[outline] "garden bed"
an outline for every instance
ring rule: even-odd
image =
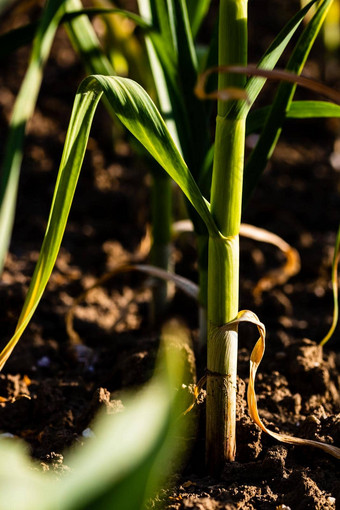
[[[150,293],[145,278],[135,274],[121,275],[93,291],[76,310],[75,326],[86,346],[80,352],[69,345],[64,319],[74,299],[104,273],[137,254],[149,219],[149,178],[145,167],[118,133],[119,143],[112,149],[110,122],[102,106],[93,125],[87,154],[58,261],[42,301],[29,327],[0,375],[0,396],[9,401],[0,402],[0,431],[25,439],[32,454],[46,469],[64,472],[63,451],[90,440],[92,419],[99,408],[105,405],[109,413],[121,409],[121,390],[138,388],[152,376],[158,345],[158,328],[151,329],[148,320]],[[241,273],[240,308],[252,309],[266,325],[268,331],[267,348],[257,380],[259,414],[271,430],[340,445],[340,371],[339,328],[323,351],[318,344],[331,324],[332,298],[330,282],[331,264],[340,208],[339,171],[331,166],[330,157],[340,124],[333,121],[297,121],[288,125],[271,163],[244,216],[244,222],[265,228],[281,236],[300,252],[302,266],[300,272],[282,287],[276,287],[255,301],[253,293],[256,283],[266,272],[282,263],[281,254],[273,247],[246,240],[241,241]],[[168,489],[163,489],[151,503],[151,507],[207,509],[340,508],[339,462],[318,450],[282,445],[260,432],[249,418],[245,398],[250,353],[256,340],[256,333],[251,326],[240,326],[240,335],[236,462],[225,466],[221,479],[211,479],[205,472],[203,439],[204,403],[195,407],[200,423],[193,449],[181,472],[173,476]],[[12,335],[34,267],[43,236],[73,98],[82,76],[82,69],[63,32],[59,31],[46,72],[36,112],[28,128],[13,240],[0,286],[2,346]],[[10,111],[26,66],[27,49],[20,49],[3,64],[0,80],[1,130],[4,140]],[[184,320],[192,332],[198,378],[205,372],[205,355],[197,345],[197,309],[191,300],[178,291],[167,314]],[[189,233],[176,241],[173,254],[176,272],[190,278],[196,278],[195,244]]]

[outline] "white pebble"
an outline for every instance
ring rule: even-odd
[[[83,430],[82,435],[82,436],[86,438],[90,438],[95,437],[95,435],[93,431],[89,428],[87,428]]]
[[[37,366],[41,368],[48,368],[50,366],[51,362],[50,358],[47,356],[42,356],[37,362]]]

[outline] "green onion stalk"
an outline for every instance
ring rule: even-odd
[[[219,100],[216,126],[215,151],[211,191],[211,211],[222,236],[209,237],[208,260],[208,314],[207,367],[206,457],[209,470],[214,474],[220,472],[225,461],[235,460],[236,444],[236,385],[238,342],[238,328],[220,328],[237,317],[239,302],[239,233],[241,218],[245,133],[245,115],[238,113],[240,109],[233,108],[235,102]],[[221,0],[219,14],[219,65],[247,65],[247,0]],[[241,75],[219,74],[219,90],[229,87],[245,87],[245,77]]]

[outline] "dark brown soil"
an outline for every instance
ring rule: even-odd
[[[97,408],[117,406],[122,388],[139,386],[152,376],[158,341],[158,330],[151,330],[148,321],[150,294],[143,277],[132,274],[119,276],[92,292],[76,311],[75,327],[86,345],[80,352],[70,348],[65,326],[65,315],[76,297],[100,276],[137,252],[149,221],[149,179],[145,165],[131,151],[120,132],[115,132],[116,145],[112,148],[112,128],[104,110],[100,107],[94,123],[87,154],[58,261],[43,299],[31,323],[0,376],[0,432],[26,439],[32,455],[40,460],[44,468],[63,469],[63,451],[72,445],[82,443]],[[287,122],[285,134],[244,216],[244,221],[273,231],[299,250],[302,263],[301,272],[283,286],[264,293],[259,301],[254,299],[253,292],[257,282],[266,272],[282,263],[282,257],[276,248],[246,240],[241,241],[241,273],[240,308],[252,309],[267,326],[267,349],[257,380],[258,406],[265,424],[273,430],[340,445],[340,371],[339,326],[324,350],[317,345],[328,329],[332,320],[331,264],[340,208],[339,172],[329,163],[335,140],[339,136],[340,123],[332,121]],[[238,442],[236,463],[226,465],[220,480],[212,479],[205,473],[203,439],[204,403],[197,405],[200,425],[194,449],[182,472],[174,475],[169,488],[161,491],[149,506],[176,509],[340,509],[340,466],[338,461],[317,450],[281,445],[262,433],[249,419],[245,398],[250,353],[256,339],[256,332],[251,326],[240,326],[237,436]],[[84,72],[64,34],[60,29],[48,64],[35,115],[29,125],[21,176],[16,220],[11,248],[0,284],[1,349],[12,335],[37,258],[44,231],[73,98]],[[21,49],[1,63],[0,90],[0,130],[5,141],[10,111],[27,64],[28,49]],[[185,319],[192,332],[199,378],[203,373],[206,360],[197,345],[197,309],[189,299],[177,293],[168,314]],[[177,273],[196,278],[195,243],[189,234],[174,246],[174,257]],[[311,73],[319,74],[320,67],[315,59],[309,67]]]

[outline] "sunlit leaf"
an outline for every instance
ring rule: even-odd
[[[126,78],[99,76],[90,76],[82,82],[77,93],[66,139],[49,219],[41,251],[15,333],[0,355],[0,369],[4,365],[31,318],[40,300],[53,268],[61,243],[80,171],[93,118],[97,105],[103,94],[124,126],[129,130],[176,182],[201,216],[212,235],[219,236],[219,232],[210,213],[209,204],[202,196],[198,187],[170,135],[163,120],[153,102],[141,86]]]
[[[340,118],[340,106],[326,101],[309,101],[293,101],[290,106],[288,111],[286,111],[285,116],[286,119],[295,119],[318,118]],[[270,112],[270,105],[262,108],[257,109],[250,112],[247,119],[247,135],[253,133],[260,132],[263,127]]]

